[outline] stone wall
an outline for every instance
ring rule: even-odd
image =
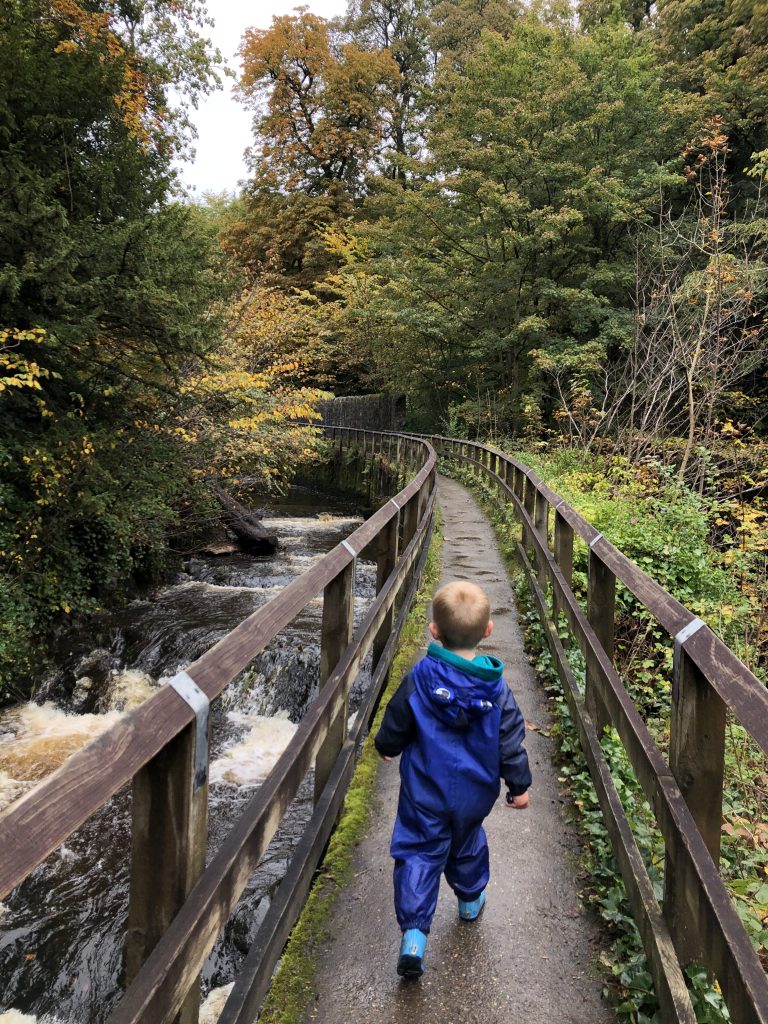
[[[323,423],[328,425],[375,430],[396,430],[402,428],[405,420],[405,397],[401,395],[385,394],[372,394],[374,395],[352,396],[336,398],[320,403],[318,408],[323,417]]]

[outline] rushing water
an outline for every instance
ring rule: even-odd
[[[343,504],[323,496],[305,496],[266,513],[265,523],[280,536],[280,550],[274,556],[193,557],[170,585],[136,600],[118,612],[103,615],[86,636],[68,637],[56,672],[44,683],[37,702],[0,714],[0,810],[61,764],[64,759],[145,699],[169,677],[187,665],[331,549],[361,521]],[[119,998],[127,905],[130,835],[130,792],[125,789],[81,827],[0,906],[0,1024],[93,1024],[104,1020]],[[214,704],[210,778],[209,859],[295,732],[296,725],[317,690],[319,658],[318,634],[323,601],[314,599]],[[230,983],[261,922],[311,811],[312,779],[308,777],[203,969],[205,992],[212,990],[203,1020],[213,1024],[225,996],[218,988]],[[357,564],[355,617],[360,618],[375,591],[375,569],[370,563]],[[363,671],[351,696],[353,710],[368,676]]]

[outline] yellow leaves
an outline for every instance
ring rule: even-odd
[[[12,390],[28,389],[34,391],[42,391],[41,380],[53,376],[49,370],[18,351],[19,347],[22,343],[39,344],[44,341],[46,331],[42,328],[21,329],[3,328],[0,331],[0,394]]]

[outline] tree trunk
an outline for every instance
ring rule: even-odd
[[[232,496],[228,494],[219,486],[215,484],[211,487],[215,497],[223,511],[223,520],[226,525],[237,537],[243,550],[253,554],[272,554],[278,549],[278,540],[276,535],[268,532],[258,516],[249,513]]]

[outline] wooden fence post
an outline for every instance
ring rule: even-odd
[[[522,495],[523,506],[532,520],[534,515],[535,495],[535,489],[534,485],[528,476],[524,474],[523,481],[523,485],[524,489]],[[523,532],[523,544],[526,550],[530,550],[533,543],[529,533],[527,525],[524,525]]]
[[[420,492],[412,496],[401,511],[400,519],[402,520],[402,543],[401,550],[405,549],[415,534],[419,519]]]
[[[565,580],[569,587],[572,585],[573,554],[573,541],[574,537],[573,530],[556,507],[554,521],[554,557]],[[553,617],[557,626],[561,609],[556,588],[553,587],[552,599]]]
[[[522,503],[524,496],[525,476],[519,468],[515,466],[513,469],[513,491]]]
[[[398,558],[399,550],[398,544],[399,538],[400,512],[398,512],[383,529],[380,535],[380,545],[377,560],[377,573],[376,594],[380,592],[393,570]],[[393,602],[374,638],[372,649],[372,669],[375,669],[392,631],[395,615],[395,602]]]
[[[352,639],[353,630],[355,565],[354,559],[324,588],[321,634],[320,685],[321,690]],[[318,752],[315,764],[315,804],[320,797],[346,737],[348,709],[345,701]]]
[[[589,545],[587,617],[605,653],[613,661],[615,637],[615,576],[604,564],[594,549],[595,545],[601,538],[603,534],[598,534]],[[593,655],[587,647],[586,663],[585,704],[599,734],[610,721],[610,717],[600,694],[601,676]]]
[[[503,463],[503,478],[505,483],[510,490],[513,490],[514,468],[510,462],[505,459]],[[505,491],[505,502],[509,502],[509,496]]]
[[[131,983],[185,901],[194,884],[204,869],[207,849],[208,807],[208,723],[207,702],[203,696],[205,721],[191,723],[134,776],[132,802],[132,844],[129,911],[125,950],[126,982]],[[176,1019],[177,1024],[197,1024],[200,1002],[199,978],[193,985]]]
[[[722,815],[726,714],[725,704],[703,674],[685,652],[684,642],[705,624],[699,619],[694,619],[675,637],[674,666],[670,727],[669,765],[713,860],[719,871]],[[698,922],[699,890],[695,880],[682,870],[676,844],[672,842],[666,845],[664,912],[679,958],[683,964],[702,960],[706,939]]]
[[[543,494],[537,490],[534,499],[534,525],[537,532],[540,536],[545,550],[548,548],[549,542],[548,538],[549,520],[549,503]],[[547,577],[544,554],[541,558],[537,557],[537,578],[542,590],[546,591]]]

